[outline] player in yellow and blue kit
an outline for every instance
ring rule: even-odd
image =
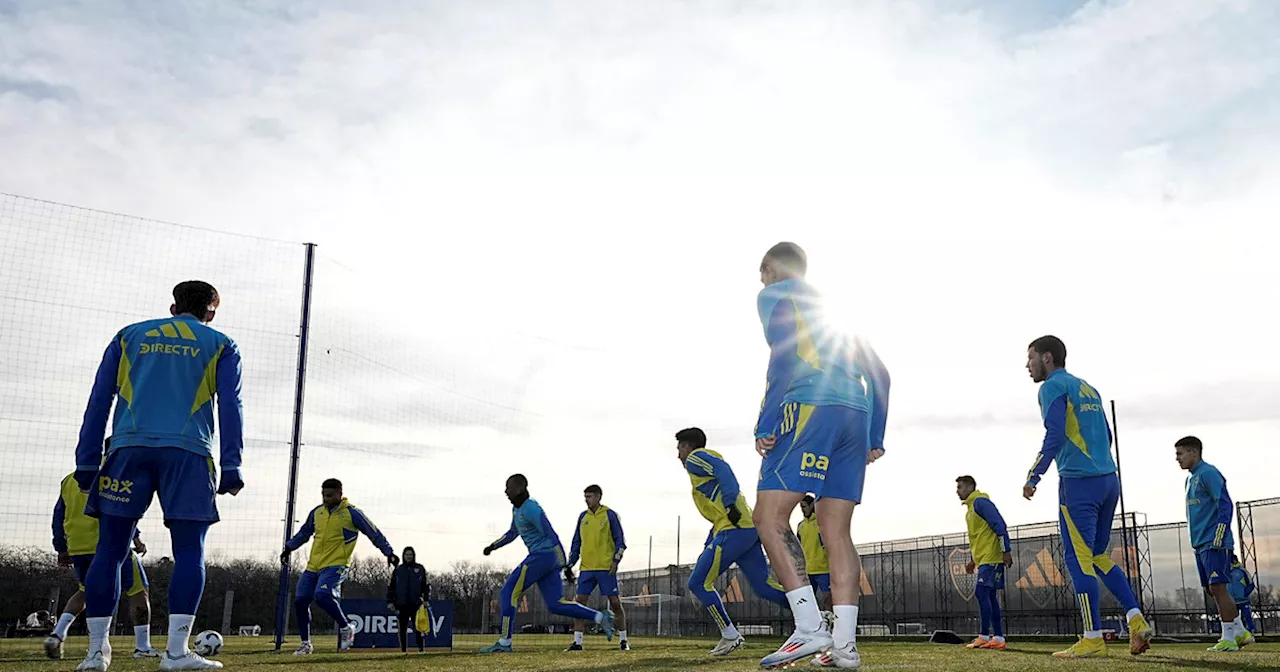
[[[1233,551],[1231,555],[1230,580],[1228,584],[1228,591],[1240,613],[1241,622],[1245,630],[1250,633],[1255,632],[1255,625],[1250,604],[1251,596],[1255,589],[1254,581],[1248,572],[1239,561]],[[1252,635],[1248,640],[1252,641]]]
[[[72,472],[62,481],[59,496],[53,512],[53,546],[58,555],[59,566],[72,566],[80,589],[68,600],[54,630],[44,643],[47,656],[52,659],[62,659],[63,643],[74,620],[84,609],[84,580],[97,548],[99,532],[99,521],[84,514],[87,494],[81,492]],[[139,557],[147,552],[139,531],[135,530],[131,552],[127,561],[122,566],[120,579],[123,592],[129,599],[136,640],[134,658],[158,658],[162,654],[151,646],[149,624],[151,615],[147,577]]]
[[[1035,495],[1040,479],[1052,462],[1057,464],[1059,476],[1059,512],[1064,554],[1084,622],[1084,637],[1069,649],[1053,654],[1063,658],[1106,656],[1106,650],[1101,631],[1099,577],[1125,610],[1130,632],[1130,651],[1135,656],[1149,649],[1153,631],[1141,613],[1127,576],[1108,556],[1113,519],[1120,492],[1116,464],[1111,453],[1111,431],[1098,393],[1091,385],[1065,371],[1066,347],[1056,336],[1044,336],[1029,344],[1027,369],[1033,381],[1040,384],[1039,403],[1046,434],[1022,492],[1028,501]]]
[[[1189,472],[1186,483],[1186,508],[1191,545],[1195,549],[1198,572],[1202,586],[1207,589],[1217,604],[1221,621],[1221,640],[1209,651],[1234,652],[1254,642],[1254,637],[1242,622],[1242,616],[1230,591],[1234,542],[1231,528],[1234,521],[1234,506],[1227,490],[1225,478],[1217,468],[1202,460],[1203,444],[1196,436],[1186,436],[1175,443],[1176,458],[1180,466]]]
[[[773,580],[753,523],[751,510],[732,470],[719,454],[706,448],[706,435],[700,428],[688,428],[676,433],[677,455],[690,477],[694,502],[699,511],[713,526],[689,579],[688,587],[707,610],[721,631],[721,639],[709,654],[716,656],[727,655],[744,644],[744,640],[734,625],[713,585],[721,574],[736,563],[757,595],[789,609],[787,597],[779,585]]]
[[[802,500],[800,506],[803,518],[797,526],[796,535],[804,552],[806,573],[820,604],[830,609],[831,589],[830,584],[829,561],[816,515],[815,499],[810,495],[806,495]]]
[[[584,498],[588,508],[579,516],[567,564],[570,569],[581,559],[582,564],[578,577],[576,602],[586,605],[591,594],[598,588],[601,595],[607,598],[616,619],[621,651],[630,650],[625,623],[625,617],[616,574],[626,548],[625,537],[618,515],[610,508],[601,504],[602,488],[594,484],[584,489]],[[566,651],[583,651],[583,622],[575,621],[574,641]]]
[[[204,543],[209,526],[219,520],[214,494],[237,494],[243,486],[240,469],[243,444],[240,355],[234,340],[206,325],[213,320],[221,299],[215,287],[200,281],[186,281],[174,287],[170,318],[150,320],[122,328],[108,346],[96,375],[77,444],[75,480],[87,495],[86,514],[100,518],[99,544],[85,581],[87,621],[90,633],[89,652],[79,670],[107,670],[112,652],[106,635],[121,592],[119,577],[138,523],[157,494],[171,535],[174,565],[169,592],[169,631],[167,651],[161,659],[160,670],[196,670],[222,668],[220,662],[205,660],[187,648],[205,580]],[[212,451],[216,399],[222,473],[218,486]],[[103,461],[103,441],[107,422],[116,399],[111,443]]]
[[[291,553],[315,536],[306,568],[295,586],[295,611],[302,645],[293,655],[308,655],[315,651],[310,639],[311,604],[314,600],[339,625],[339,650],[345,652],[354,644],[355,632],[341,607],[341,586],[345,581],[359,535],[364,534],[383,554],[393,568],[400,562],[391,545],[367,516],[343,497],[343,485],[337,478],[325,479],[321,486],[322,504],[312,510],[297,533],[286,542],[280,558],[283,564],[287,564]]]
[[[866,466],[883,454],[890,382],[888,371],[868,343],[841,332],[828,319],[823,298],[805,279],[807,260],[803,249],[785,241],[768,250],[760,266],[761,283],[765,285],[757,300],[758,313],[770,351],[765,394],[755,431],[757,452],[763,457],[754,520],[772,567],[785,589],[795,620],[795,631],[779,650],[760,661],[765,668],[787,665],[818,652],[813,664],[822,667],[856,668],[861,664],[855,641],[861,566],[849,532],[854,506],[861,502]],[[804,551],[789,526],[793,511],[807,492],[818,496],[817,513],[828,554],[835,625],[831,633],[825,629],[814,592],[806,577]]]
[[[956,478],[957,495],[966,507],[966,521],[971,557],[966,569],[970,574],[976,570],[978,574],[975,590],[980,612],[980,635],[966,648],[975,648],[1003,650],[1007,648],[1004,635],[999,592],[1005,588],[1005,568],[1012,565],[1013,560],[1005,523],[998,510],[985,493],[976,490],[976,480],[969,475]]]
[[[511,527],[505,535],[483,550],[485,556],[521,537],[529,554],[509,576],[501,592],[502,633],[498,642],[481,650],[482,654],[511,652],[518,603],[523,592],[527,587],[536,584],[551,613],[577,620],[594,622],[599,625],[609,641],[614,637],[615,621],[611,611],[598,612],[573,601],[563,599],[563,586],[559,577],[562,569],[566,581],[573,583],[574,577],[560,541],[541,506],[529,496],[527,479],[522,474],[514,474],[506,480],[505,493],[513,507],[513,519]]]

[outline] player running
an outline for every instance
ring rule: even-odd
[[[321,484],[322,503],[308,514],[306,521],[294,536],[286,542],[280,557],[282,564],[288,565],[290,554],[315,537],[306,568],[296,584],[294,606],[302,645],[293,655],[309,655],[315,651],[310,639],[311,605],[315,601],[339,626],[338,642],[340,652],[348,651],[354,643],[355,633],[341,607],[341,587],[348,576],[348,569],[360,533],[368,537],[387,559],[390,566],[394,567],[400,562],[390,543],[368,517],[345,498],[341,481],[332,477]]]
[[[81,492],[72,472],[61,482],[61,492],[53,513],[53,545],[58,555],[59,566],[72,566],[80,588],[67,602],[54,630],[44,643],[46,653],[50,659],[62,659],[63,645],[71,625],[84,609],[84,579],[95,553],[99,534],[99,522],[83,513],[88,495]],[[147,552],[139,531],[135,530],[131,551],[127,561],[122,567],[120,578],[123,593],[129,598],[136,642],[133,658],[159,658],[162,653],[152,647],[150,639],[150,609],[148,580],[140,559]]]
[[[204,543],[209,526],[219,520],[214,494],[237,494],[244,486],[240,471],[243,444],[240,353],[231,338],[206,325],[213,320],[221,298],[212,284],[188,280],[174,287],[170,318],[150,320],[125,327],[110,341],[96,375],[77,444],[75,481],[88,496],[85,513],[99,518],[99,538],[95,556],[86,574],[86,609],[90,640],[88,653],[78,670],[107,670],[112,660],[108,632],[120,594],[119,576],[138,523],[157,494],[171,535],[174,566],[169,592],[168,646],[160,664],[160,670],[196,670],[222,668],[221,663],[204,659],[187,648],[205,582]],[[219,486],[212,453],[216,397],[222,473]],[[116,397],[112,439],[103,462],[104,433]]]
[[[582,565],[578,576],[576,602],[586,605],[593,591],[598,588],[601,595],[606,597],[616,618],[621,650],[630,651],[625,622],[625,613],[621,602],[616,574],[626,547],[624,534],[618,515],[610,508],[601,504],[602,490],[599,485],[592,484],[583,491],[588,509],[580,515],[573,540],[567,565],[571,570],[581,557]],[[574,640],[566,651],[583,651],[584,622],[575,620]]]
[[[725,656],[744,645],[745,641],[733,624],[714,585],[718,577],[735,563],[744,574],[756,595],[789,609],[786,595],[769,574],[769,568],[752,521],[752,512],[732,470],[719,453],[706,449],[706,435],[700,428],[686,428],[675,434],[678,457],[690,476],[694,503],[699,511],[713,526],[689,579],[688,587],[710,614],[721,631],[721,639],[709,654],[715,656]]]
[[[1061,658],[1105,657],[1107,653],[1101,630],[1099,577],[1125,610],[1130,632],[1130,651],[1134,656],[1148,650],[1154,633],[1141,612],[1125,572],[1108,557],[1113,518],[1120,492],[1117,468],[1111,453],[1112,434],[1097,390],[1065,370],[1066,346],[1055,336],[1043,336],[1029,344],[1027,369],[1033,381],[1040,384],[1039,403],[1046,432],[1042,447],[1023,487],[1023,497],[1029,500],[1035,495],[1041,478],[1052,462],[1057,464],[1059,479],[1060,532],[1063,540],[1064,561],[1069,570],[1083,620],[1084,637],[1067,649],[1052,655]]]
[[[866,465],[882,456],[889,395],[889,373],[867,342],[840,333],[827,321],[821,296],[805,279],[807,264],[805,252],[795,243],[782,242],[769,249],[760,265],[760,279],[765,286],[758,296],[758,310],[770,352],[765,396],[755,431],[756,449],[762,459],[754,522],[773,569],[785,589],[795,620],[795,631],[779,650],[760,661],[763,668],[781,667],[818,653],[813,664],[822,667],[856,668],[861,665],[855,639],[861,566],[849,532],[854,508],[861,501]],[[817,514],[830,564],[830,581],[836,619],[832,633],[825,630],[813,588],[807,580],[803,548],[790,528],[791,515],[806,493],[817,495]]]
[[[976,480],[970,476],[957,477],[957,495],[966,507],[966,519],[971,558],[966,567],[968,573],[979,572],[974,592],[979,604],[981,623],[980,635],[966,648],[1006,650],[1007,646],[1004,635],[999,593],[1005,586],[1005,568],[1012,565],[1013,560],[1005,523],[998,510],[985,493],[976,490]]]
[[[615,623],[612,611],[598,612],[575,602],[563,599],[563,589],[559,572],[563,570],[565,580],[572,583],[574,579],[572,569],[568,566],[561,543],[540,505],[529,496],[527,479],[522,474],[515,474],[506,479],[505,492],[513,507],[513,519],[511,527],[505,535],[483,550],[485,556],[521,537],[530,553],[510,574],[501,592],[502,634],[497,643],[481,650],[482,653],[511,653],[515,628],[515,619],[520,598],[526,587],[536,584],[551,613],[580,621],[591,621],[599,625],[610,642],[613,638]]]
[[[831,592],[828,554],[824,545],[816,515],[815,499],[810,495],[806,495],[801,501],[800,506],[803,517],[797,528],[796,534],[804,552],[806,573],[820,604],[829,611],[831,607]]]
[[[1254,643],[1254,637],[1242,621],[1242,616],[1230,591],[1234,542],[1231,528],[1234,520],[1234,507],[1227,489],[1224,477],[1216,467],[1202,460],[1203,444],[1196,436],[1186,436],[1175,443],[1176,458],[1180,466],[1189,473],[1186,483],[1186,507],[1191,544],[1194,549],[1201,583],[1215,600],[1221,620],[1221,637],[1219,642],[1208,650],[1219,652],[1238,652],[1240,648]]]

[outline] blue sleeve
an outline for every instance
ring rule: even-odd
[[[796,340],[794,334],[794,306],[790,300],[782,299],[766,288],[758,298],[758,308],[765,331],[766,340],[770,347],[770,356],[767,369],[765,393],[755,430],[756,439],[772,435],[778,425],[783,399],[794,374]]]
[[[611,509],[607,511],[607,516],[610,526],[613,541],[615,545],[615,550],[614,561],[620,561],[623,556],[623,552],[626,548],[625,537],[619,516]]]
[[[381,552],[386,556],[394,555],[394,550],[386,538],[365,514],[357,508],[353,506],[348,507],[352,518],[352,522],[358,531],[368,537]]]
[[[315,533],[314,519],[316,510],[320,507],[316,507],[307,514],[305,521],[294,536],[286,542],[285,547],[291,551],[296,550],[306,543]]]
[[[60,553],[64,553],[68,551],[68,546],[64,527],[66,507],[63,497],[60,494],[53,512],[52,530],[53,534],[53,546],[56,552]]]
[[[713,526],[709,531],[705,541],[704,542],[704,548],[710,546],[710,545],[715,533],[715,529]]]
[[[1234,506],[1226,487],[1225,480],[1221,473],[1216,468],[1208,469],[1202,477],[1202,481],[1209,493],[1217,501],[1217,513],[1215,524],[1213,547],[1218,548],[1223,547],[1226,534],[1230,531],[1234,518]]]
[[[513,519],[512,525],[508,531],[491,545],[491,550],[496,550],[509,544],[518,537],[518,532]]]
[[[117,382],[122,354],[122,335],[118,333],[105,350],[103,358],[97,371],[83,420],[76,450],[76,472],[96,473],[101,465],[104,446],[104,436],[117,389]],[[85,481],[78,477],[82,490],[85,488]]]
[[[567,566],[571,567],[577,564],[580,557],[581,547],[581,527],[582,521],[587,512],[583,511],[580,515],[575,527],[575,531],[571,545],[570,555],[567,561]]]
[[[1065,392],[1059,393],[1046,403],[1046,396],[1051,395],[1057,388],[1050,389],[1048,385],[1043,385],[1040,391],[1044,425],[1046,431],[1041,450],[1027,478],[1027,485],[1036,486],[1066,442],[1066,418],[1067,400]]]
[[[243,443],[243,424],[244,416],[242,398],[242,374],[240,353],[236,344],[229,338],[216,367],[216,379],[218,403],[218,430],[220,442],[220,465],[223,470],[238,470],[241,466]]]
[[[886,430],[890,385],[889,372],[882,361],[868,343],[858,339],[855,343],[856,351],[856,363],[866,376],[868,384],[868,394],[871,404],[871,412],[869,418],[869,448],[884,450],[884,435]]]
[[[718,495],[721,503],[726,509],[735,505],[740,493],[739,485],[731,469],[723,460],[705,452],[698,452],[689,456],[685,463],[688,472],[695,475],[713,478],[715,483],[713,493]],[[716,497],[708,495],[708,499],[715,501]]]
[[[991,528],[998,537],[1003,552],[1011,552],[1011,546],[1008,538],[1006,525],[996,506],[987,498],[979,498],[974,503],[974,510]]]

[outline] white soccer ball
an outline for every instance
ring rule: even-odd
[[[209,630],[200,633],[196,636],[193,645],[193,650],[198,654],[205,657],[215,656],[219,654],[223,646],[223,637],[216,631]]]

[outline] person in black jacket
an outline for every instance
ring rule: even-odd
[[[388,609],[399,614],[399,641],[402,652],[407,652],[407,632],[412,629],[416,632],[419,652],[423,652],[425,645],[425,634],[417,631],[415,624],[417,613],[420,607],[428,603],[430,596],[430,586],[427,582],[427,574],[424,567],[416,562],[416,553],[412,547],[406,547],[402,554],[402,564],[393,571],[387,593]]]

